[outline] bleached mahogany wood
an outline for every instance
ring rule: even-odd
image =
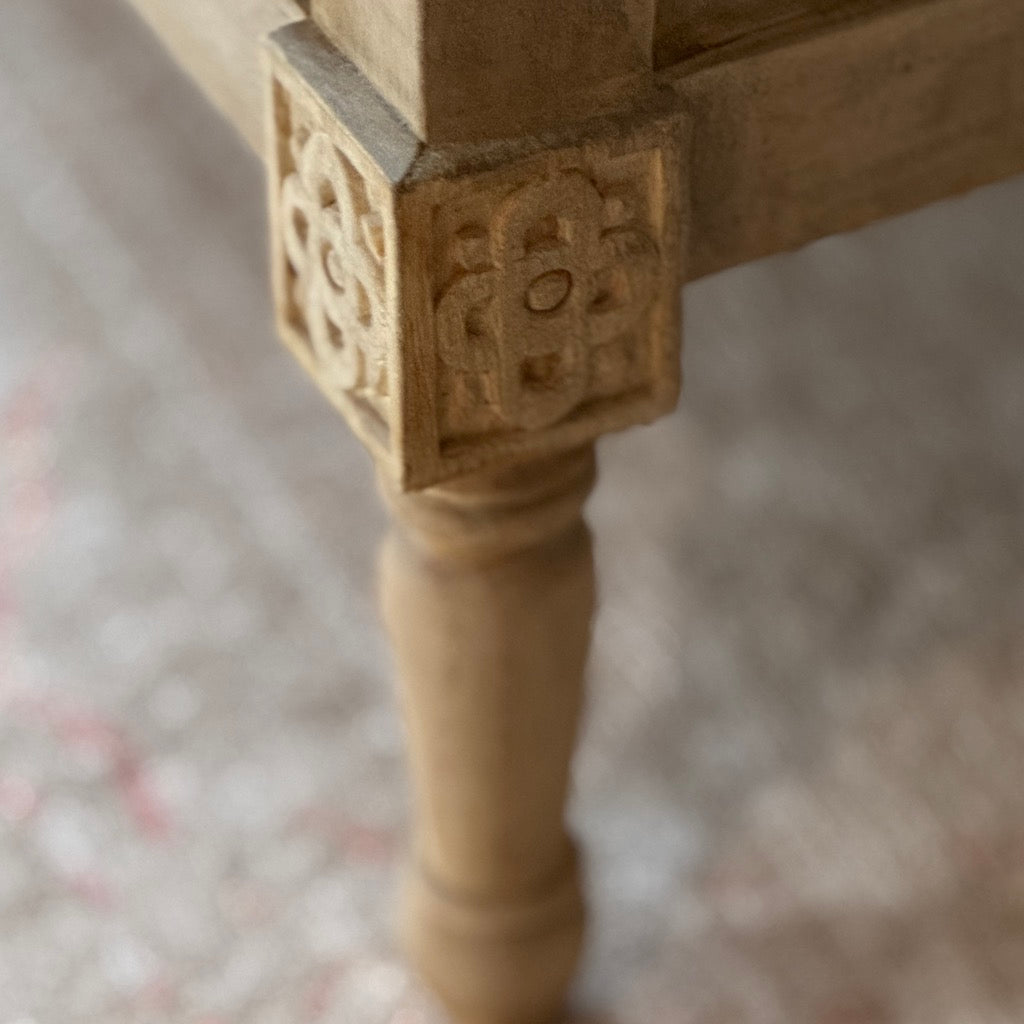
[[[424,141],[312,20],[276,31],[268,44],[268,173],[276,306],[281,336],[373,452],[398,524],[383,557],[382,596],[403,683],[418,811],[415,855],[404,907],[406,943],[417,964],[458,1018],[470,1022],[541,1022],[556,1012],[578,948],[582,918],[575,859],[561,820],[593,599],[589,544],[579,513],[592,475],[592,440],[609,430],[649,420],[672,407],[678,386],[678,296],[693,198],[702,202],[698,270],[811,237],[823,223],[858,222],[933,191],[969,184],[961,136],[982,147],[984,172],[1024,160],[1018,113],[1024,16],[999,0],[932,0],[783,40],[745,39],[653,79],[644,75],[615,109],[602,83],[588,88],[598,115],[554,103],[561,121],[521,136],[516,113],[498,121],[485,86],[419,37],[416,87],[429,104],[431,74],[453,74],[490,122],[464,140],[474,115],[461,109],[448,139]],[[888,106],[878,98],[882,82],[889,82]],[[432,8],[415,0],[415,18]]]
[[[744,41],[677,66],[661,78],[693,112],[693,161],[690,166],[691,218],[689,277],[697,277],[846,230],[1024,171],[1024,4],[1018,0],[927,0],[916,3],[888,2],[884,12],[763,45]]]
[[[895,0],[710,0],[660,0],[657,6],[654,34],[654,65],[662,68],[701,52],[739,40],[783,31],[820,26],[856,15],[891,8]]]
[[[271,41],[269,136],[274,140],[269,176],[276,305],[281,336],[390,474],[405,488],[419,488],[489,465],[499,465],[579,445],[604,433],[650,420],[674,407],[679,383],[680,234],[685,230],[685,199],[680,190],[686,141],[685,122],[651,113],[575,124],[540,140],[530,137],[497,145],[424,148],[314,25],[305,23],[276,32]]]
[[[608,430],[648,421],[673,407],[679,384],[678,292],[682,281],[1024,169],[1024,4],[1017,0],[723,0],[716,4],[642,0],[475,0],[312,0],[312,18],[277,30],[268,42],[266,136],[275,302],[280,335],[373,453],[396,526],[381,555],[381,597],[397,655],[416,794],[415,846],[404,904],[404,934],[411,956],[456,1016],[467,1024],[541,1024],[557,1012],[578,951],[583,917],[575,852],[562,820],[594,599],[591,545],[580,511],[593,480],[593,441]],[[186,52],[220,5],[137,0]],[[249,75],[210,67],[215,44],[188,58],[233,115],[244,119]],[[233,0],[266,24],[294,9],[284,1]],[[655,70],[652,63],[684,54],[688,60]]]
[[[583,915],[575,852],[563,826],[564,807],[594,600],[592,554],[580,510],[593,481],[593,439],[610,430],[652,419],[673,407],[678,392],[680,259],[686,212],[681,184],[688,137],[683,117],[633,105],[616,115],[569,124],[540,137],[426,148],[312,21],[282,28],[267,42],[269,191],[275,301],[280,335],[372,451],[397,525],[382,557],[381,590],[402,684],[417,807],[414,853],[403,907],[405,944],[420,970],[458,1019],[469,1024],[542,1024],[559,1009],[580,947]]]
[[[349,57],[422,138],[430,142],[520,136],[535,129],[561,124],[604,107],[615,108],[649,86],[655,0],[475,0],[471,3],[439,0],[312,0],[311,14],[339,50]]]
[[[516,468],[482,473],[416,494],[402,494],[386,476],[382,484],[396,523],[382,553],[381,589],[383,609],[396,652],[416,799],[415,852],[404,895],[403,936],[411,957],[459,1021],[522,1024],[550,1020],[560,1007],[580,948],[583,913],[575,850],[562,822],[569,767],[582,699],[582,681],[594,604],[594,575],[590,536],[580,511],[594,480],[593,446]]]
[[[1024,4],[1019,0],[888,0],[876,7],[865,2],[836,7],[843,17],[795,18],[662,69],[655,78],[660,92],[671,90],[665,105],[688,113],[697,142],[689,176],[692,216],[689,249],[682,262],[689,280],[931,202],[1024,171]],[[209,0],[205,3],[131,0],[171,43],[171,48],[261,152],[262,113],[255,81],[256,34],[293,8],[287,0]],[[691,38],[664,26],[656,44],[668,53],[676,41]],[[659,7],[659,15],[716,10],[705,5],[685,5]],[[246,4],[256,12],[250,21],[238,16]]]

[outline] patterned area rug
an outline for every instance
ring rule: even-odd
[[[389,930],[408,799],[387,652],[373,609],[373,547],[384,526],[366,456],[273,339],[265,284],[262,171],[131,15],[110,0],[36,0],[0,10],[0,1024],[436,1024],[442,1017],[397,956]],[[575,1001],[582,1018],[615,1024],[1001,1024],[1024,1020],[1024,180],[1018,179],[880,226],[709,279],[686,289],[688,393],[675,417],[602,443],[602,482],[591,504],[603,591],[584,741],[576,765],[573,820],[587,847],[594,926]]]

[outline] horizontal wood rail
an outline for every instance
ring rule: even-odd
[[[658,84],[671,91],[671,103],[691,114],[694,124],[693,165],[687,170],[692,207],[688,280],[907,210],[1024,170],[1024,4],[1017,0],[919,0],[837,22],[802,24],[800,31],[757,39],[745,38],[659,71]],[[263,100],[258,40],[269,30],[304,16],[301,4],[287,0],[131,0],[136,8],[258,152],[262,152],[261,123]]]

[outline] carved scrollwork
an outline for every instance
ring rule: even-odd
[[[381,215],[371,207],[363,178],[325,132],[298,126],[288,140],[293,170],[283,177],[280,188],[282,246],[288,266],[294,315],[303,329],[320,378],[327,387],[355,393],[377,405],[388,395],[384,301],[385,242]]]
[[[681,279],[683,126],[676,117],[633,124],[589,124],[549,146],[538,139],[510,140],[500,146],[425,147],[387,108],[374,108],[364,80],[319,42],[311,25],[300,23],[276,33],[269,44],[268,163],[273,233],[272,265],[278,326],[283,340],[374,454],[385,474],[405,489],[419,489],[468,473],[582,445],[601,434],[656,418],[674,405],[679,385],[678,287]]]
[[[626,390],[640,371],[647,343],[644,325],[655,296],[659,249],[642,224],[629,188],[609,187],[604,191],[582,170],[567,170],[515,189],[498,204],[488,225],[464,228],[453,241],[457,271],[437,301],[438,352],[449,386],[442,386],[445,419],[451,433],[480,429],[481,406],[507,429],[538,430],[559,422],[590,397]]]

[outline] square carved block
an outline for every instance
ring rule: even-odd
[[[270,196],[276,305],[281,336],[391,475],[406,489],[418,489],[474,470],[509,464],[534,454],[576,446],[605,432],[652,420],[673,407],[679,390],[683,129],[678,119],[631,118],[580,127],[570,137],[426,150],[357,73],[306,24],[277,32],[270,42]]]

